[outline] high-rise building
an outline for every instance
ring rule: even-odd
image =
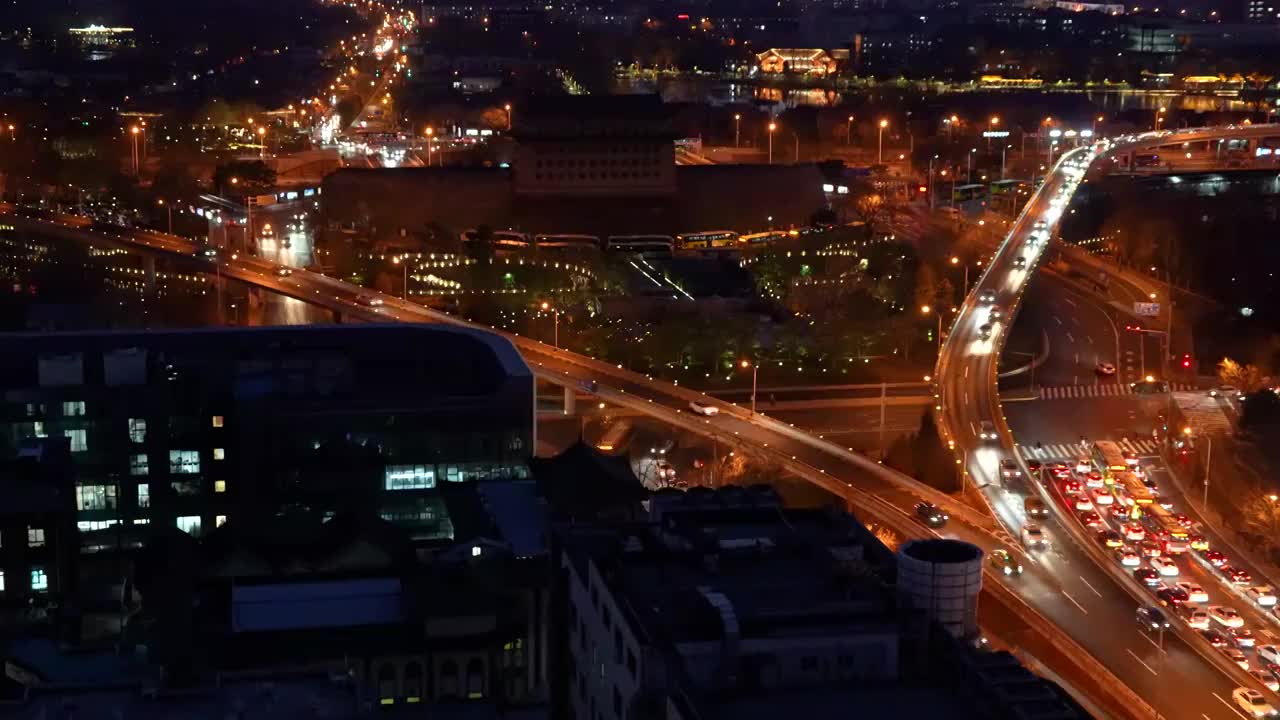
[[[526,477],[534,443],[533,375],[512,345],[495,335],[460,328],[387,324],[363,326],[9,335],[0,351],[0,452],[15,450],[29,438],[56,437],[67,440],[73,465],[75,520],[86,551],[141,544],[151,523],[175,526],[195,537],[235,516],[267,523],[284,507],[325,513],[364,507],[407,529],[417,544],[450,539],[451,521],[438,487],[452,483]]]

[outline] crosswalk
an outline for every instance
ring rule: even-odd
[[[1079,443],[1057,443],[1055,444],[1043,444],[1039,447],[1032,445],[1019,445],[1018,450],[1023,457],[1030,460],[1050,460],[1073,461],[1079,457],[1088,455],[1088,450],[1082,450]],[[1150,456],[1159,454],[1159,445],[1155,440],[1144,438],[1133,440],[1125,438],[1115,442],[1121,449],[1136,453],[1140,456]]]
[[[1135,394],[1133,388],[1127,383],[1109,382],[1105,383],[1083,384],[1040,388],[1039,397],[1045,400],[1083,398],[1129,395]],[[1175,391],[1183,391],[1196,389],[1194,385],[1183,383],[1170,383],[1171,389]]]

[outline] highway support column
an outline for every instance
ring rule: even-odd
[[[571,416],[576,414],[576,393],[573,387],[569,386],[563,386],[563,414],[566,416]]]

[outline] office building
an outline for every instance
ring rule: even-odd
[[[150,524],[177,528],[196,538],[232,518],[268,523],[284,508],[327,513],[364,508],[405,529],[417,545],[451,541],[454,530],[440,487],[462,482],[525,478],[534,445],[533,376],[511,344],[495,335],[459,328],[387,324],[358,326],[8,335],[0,352],[0,454],[13,455],[29,438],[66,438],[73,464],[75,521],[85,552],[140,545]]]

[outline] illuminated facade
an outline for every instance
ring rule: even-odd
[[[828,51],[820,49],[787,49],[773,48],[757,54],[757,60],[760,71],[769,74],[791,73],[824,76],[835,73],[839,65]]]

